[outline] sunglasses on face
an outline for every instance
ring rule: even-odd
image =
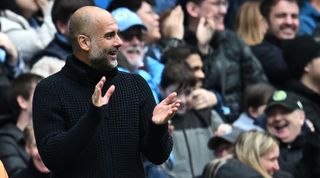
[[[145,31],[139,28],[132,28],[134,29],[129,29],[125,31],[121,32],[120,31],[120,36],[123,40],[128,41],[130,41],[134,39],[135,38],[136,38],[141,41],[144,41],[145,39]]]

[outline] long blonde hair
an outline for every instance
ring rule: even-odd
[[[237,140],[235,144],[234,153],[235,158],[239,160],[243,163],[251,167],[261,174],[264,178],[272,178],[272,177],[262,166],[260,162],[260,157],[268,153],[275,148],[278,147],[278,141],[272,136],[269,133],[257,131],[251,131],[247,132],[241,133]]]
[[[251,0],[253,1],[248,1],[242,4],[239,9],[236,17],[235,24],[235,30],[237,34],[246,44],[251,45],[255,45],[261,43],[264,37],[265,33],[265,29],[260,25],[262,20],[264,20],[262,15],[261,14],[259,9],[260,1],[256,0]]]

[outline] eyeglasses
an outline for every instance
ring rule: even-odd
[[[225,0],[223,1],[212,2],[211,4],[217,7],[228,7],[229,5],[229,1]]]

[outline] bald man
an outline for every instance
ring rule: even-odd
[[[168,157],[172,148],[172,139],[168,132],[167,121],[175,114],[181,102],[176,99],[176,92],[170,95],[160,103],[156,105],[149,87],[142,77],[132,74],[123,73],[117,70],[117,57],[118,51],[122,44],[117,24],[109,12],[94,6],[87,6],[77,10],[71,17],[69,29],[73,52],[67,59],[66,64],[61,71],[45,79],[37,86],[34,96],[34,124],[36,140],[40,154],[46,166],[51,170],[53,178],[121,178],[145,177],[141,159],[141,153],[154,164],[162,164]]]

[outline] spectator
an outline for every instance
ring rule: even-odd
[[[203,88],[203,82],[205,78],[205,75],[203,71],[203,64],[200,52],[197,49],[185,44],[186,45],[180,45],[174,48],[172,48],[168,50],[164,53],[162,57],[162,61],[166,63],[173,61],[183,61],[187,63],[192,70],[197,81],[197,82],[194,89],[191,94],[193,101],[191,104],[193,109],[197,109],[195,110],[216,106],[215,109],[222,110],[222,106],[220,106],[222,102],[221,96],[216,96],[219,95],[215,92],[210,91]]]
[[[320,78],[319,72],[320,58],[320,44],[314,40],[311,36],[300,36],[295,39],[287,41],[283,46],[284,56],[288,62],[288,65],[293,77],[293,78],[288,84],[287,88],[298,96],[304,107],[306,118],[310,120],[313,124],[315,128],[316,133],[320,135],[320,118],[319,120],[320,112],[320,83],[318,82]]]
[[[24,149],[24,141],[22,132],[27,125],[31,122],[32,118],[32,107],[33,95],[34,89],[37,83],[43,78],[39,76],[34,74],[26,73],[19,76],[13,81],[10,88],[9,95],[10,106],[12,111],[11,116],[13,117],[6,118],[0,122],[0,158],[3,162],[6,169],[10,177],[14,176],[26,167],[29,158]]]
[[[161,89],[163,92],[164,96],[168,96],[172,91],[177,91],[178,95],[177,97],[181,100],[181,106],[174,117],[171,120],[175,130],[172,132],[172,136],[174,144],[170,161],[172,165],[168,171],[169,177],[182,177],[186,178],[197,177],[201,175],[203,168],[208,162],[214,158],[213,152],[208,149],[207,144],[208,141],[218,127],[223,122],[219,115],[209,107],[199,109],[195,109],[192,105],[194,102],[193,90],[197,89],[197,81],[193,71],[189,65],[183,60],[173,60],[166,63],[161,82]]]
[[[305,113],[303,110],[303,106],[300,100],[297,96],[292,93],[281,90],[277,90],[279,91],[275,91],[268,101],[267,106],[265,111],[267,118],[266,124],[268,132],[273,135],[280,140],[280,153],[279,162],[281,169],[292,174],[294,174],[296,167],[300,161],[302,157],[302,152],[305,140],[305,135],[312,130],[309,127],[305,125]]]
[[[67,58],[66,65],[57,73],[41,81],[35,91],[33,106],[34,112],[34,126],[37,145],[43,161],[52,173],[52,178],[75,178],[88,177],[92,178],[113,177],[131,178],[136,177],[144,177],[143,165],[141,159],[141,154],[155,164],[160,164],[167,160],[172,148],[172,139],[168,132],[168,121],[175,113],[180,105],[174,92],[156,106],[150,89],[144,79],[138,75],[124,73],[117,70],[117,55],[122,42],[119,36],[119,29],[115,20],[109,12],[98,7],[86,6],[77,10],[70,18],[69,33],[73,50],[73,54]]]
[[[84,6],[93,5],[92,0],[71,0],[67,1],[63,0],[55,0],[52,10],[52,20],[54,24],[57,31],[55,35],[53,40],[47,45],[45,49],[42,50],[35,54],[31,60],[31,72],[35,73],[44,77],[46,77],[58,71],[63,67],[65,63],[66,57],[72,53],[71,46],[68,39],[69,35],[68,25],[70,16],[79,8]]]
[[[300,23],[299,18],[299,5],[297,0],[264,0],[261,2],[260,9],[261,13],[266,20],[268,24],[269,28],[267,35],[272,35],[269,37],[272,37],[274,41],[275,40],[293,39],[297,34],[298,32]]]
[[[6,33],[17,48],[20,53],[21,53],[22,57],[28,65],[32,56],[41,49],[45,48],[52,39],[55,33],[55,29],[50,17],[51,8],[53,1],[43,0],[39,0],[27,2],[28,1],[10,0],[5,0],[0,4],[2,5],[0,15],[0,22],[2,26],[2,32]],[[40,11],[42,18],[41,22],[39,22],[39,14]]]
[[[131,73],[136,73],[140,75],[147,81],[149,85],[152,90],[154,97],[158,104],[160,98],[160,94],[158,90],[158,86],[160,82],[161,78],[162,71],[164,67],[164,65],[152,59],[146,59],[146,61],[143,60],[145,56],[144,47],[145,49],[145,33],[147,29],[143,24],[139,17],[133,12],[126,8],[119,8],[111,12],[116,21],[120,30],[120,35],[123,41],[123,45],[120,49],[120,51],[123,55],[122,63],[119,63],[119,70]],[[151,71],[141,70],[141,68],[146,67],[144,62],[148,62],[148,64],[153,63],[152,68],[155,70]],[[124,65],[124,60],[127,65]],[[129,22],[128,19],[132,19]],[[153,62],[149,61],[153,60]]]
[[[245,131],[254,130],[264,130],[260,127],[256,123],[259,117],[262,117],[268,100],[275,90],[273,86],[270,85],[265,83],[258,83],[256,84],[250,85],[246,88],[245,92],[245,96],[244,103],[245,110],[240,116],[232,125],[241,129]]]
[[[237,140],[234,147],[234,158],[227,157],[227,159],[223,158],[217,161],[215,160],[208,164],[204,170],[203,177],[206,178],[227,178],[239,178],[237,177],[246,178],[272,178],[273,173],[279,170],[279,167],[277,159],[279,155],[279,146],[277,140],[269,134],[267,133],[255,131],[248,131],[250,132],[245,132],[240,135]]]
[[[234,150],[234,145],[238,137],[243,131],[240,129],[236,127],[229,127],[224,133],[220,134],[216,134],[210,139],[208,143],[208,147],[214,152],[216,158],[220,158],[225,157],[232,154]]]
[[[224,0],[220,1],[202,0],[180,0],[181,6],[185,14],[185,26],[184,40],[191,45],[198,47],[204,57],[204,72],[206,76],[204,83],[204,88],[211,90],[212,88],[223,95],[227,106],[231,107],[231,112],[226,113],[226,121],[232,123],[239,115],[243,109],[242,103],[243,99],[243,89],[250,84],[267,81],[259,61],[255,58],[248,46],[243,43],[233,32],[226,30],[223,22],[228,6],[228,2]]]
[[[268,25],[268,30],[265,36],[263,43],[259,46],[257,50],[260,50],[255,54],[260,54],[258,57],[263,65],[265,70],[268,75],[270,79],[272,84],[277,88],[283,88],[290,77],[291,77],[286,62],[283,57],[281,47],[283,40],[293,39],[297,35],[299,27],[299,8],[297,0],[261,0],[260,11],[262,15],[266,21]]]
[[[32,122],[24,129],[23,133],[25,141],[26,141],[26,145],[25,147],[26,151],[31,158],[28,164],[27,168],[18,173],[19,174],[13,177],[16,178],[50,178],[50,172],[47,167],[43,163],[38,151],[35,139],[33,127]]]

